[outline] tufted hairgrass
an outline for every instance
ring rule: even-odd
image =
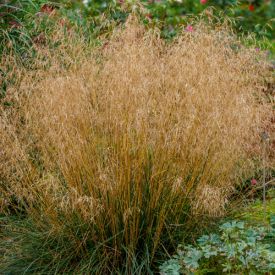
[[[14,268],[19,272],[42,274],[96,273],[103,274],[118,272],[133,274],[150,273],[155,260],[162,251],[173,249],[181,231],[189,237],[204,224],[203,219],[223,216],[230,196],[241,175],[249,172],[251,168],[251,158],[258,153],[260,141],[259,135],[270,116],[269,107],[261,92],[265,84],[264,79],[269,73],[261,56],[253,50],[243,47],[226,26],[209,27],[199,22],[191,33],[183,31],[172,43],[168,44],[160,38],[158,32],[144,29],[134,16],[130,16],[125,26],[115,30],[110,40],[102,47],[87,51],[80,38],[75,44],[73,33],[63,39],[58,32],[54,38],[61,42],[57,49],[40,48],[37,58],[35,71],[28,73],[17,70],[22,76],[20,83],[6,93],[14,102],[14,109],[2,108],[0,120],[0,181],[2,221],[3,228],[1,241],[5,256],[0,261],[0,268],[5,271]],[[25,216],[23,220],[10,220],[15,213]]]

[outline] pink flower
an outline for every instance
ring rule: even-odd
[[[194,30],[193,26],[192,25],[188,25],[185,30],[188,32],[193,32]]]
[[[254,178],[252,178],[251,181],[251,185],[254,186],[257,184],[257,180]]]
[[[206,4],[208,0],[200,0],[200,3],[204,5],[205,4]]]

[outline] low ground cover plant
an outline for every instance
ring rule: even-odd
[[[178,246],[177,254],[160,266],[160,274],[209,274],[264,274],[275,271],[275,252],[274,248],[275,238],[275,216],[271,216],[271,227],[247,226],[241,221],[232,221],[222,224],[219,228],[219,234],[202,235],[197,241],[196,245],[182,246]]]
[[[0,149],[1,233],[1,250],[0,269],[4,272],[53,274],[86,273],[105,274],[117,272],[129,274],[151,273],[156,264],[156,258],[166,251],[173,251],[180,238],[190,238],[197,225],[203,226],[202,217],[219,217],[224,214],[229,199],[242,176],[250,177],[253,172],[252,158],[256,155],[261,144],[260,134],[272,116],[271,105],[263,93],[270,70],[261,53],[243,46],[226,25],[207,26],[203,23],[198,23],[188,30],[182,30],[181,34],[170,44],[161,38],[159,29],[145,29],[135,15],[131,15],[125,25],[114,30],[111,37],[103,46],[88,48],[84,38],[73,33],[53,32],[52,40],[60,42],[55,47],[39,46],[31,71],[18,67],[13,69],[21,77],[20,83],[7,89],[6,95],[13,104],[12,108],[1,106],[0,127]]]

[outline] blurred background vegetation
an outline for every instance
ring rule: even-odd
[[[204,15],[209,18],[217,18],[221,19],[225,17],[234,23],[233,24],[237,32],[246,34],[252,32],[256,34],[257,39],[264,40],[268,44],[267,47],[272,48],[272,42],[274,42],[274,26],[275,4],[275,0],[244,0],[240,1],[234,0],[150,0],[138,2],[135,0],[59,0],[55,1],[37,0],[2,0],[2,4],[0,4],[0,11],[1,47],[5,47],[6,38],[19,39],[25,44],[31,43],[42,30],[47,31],[49,27],[49,23],[45,25],[45,20],[40,19],[46,15],[53,17],[59,17],[85,29],[90,35],[97,36],[109,31],[111,25],[125,21],[128,13],[135,9],[141,11],[145,24],[156,25],[162,30],[162,35],[167,38],[173,37],[181,27],[188,24],[192,18],[204,12]]]

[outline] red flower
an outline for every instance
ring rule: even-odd
[[[248,6],[249,11],[253,12],[255,10],[255,6],[251,4]]]
[[[44,4],[41,8],[40,11],[44,13],[51,14],[53,11],[54,13],[55,8],[52,6],[48,4]]]
[[[201,5],[202,4],[205,4],[209,1],[207,0],[200,0]]]
[[[257,184],[257,180],[254,178],[252,178],[251,181],[251,185],[254,186]]]

